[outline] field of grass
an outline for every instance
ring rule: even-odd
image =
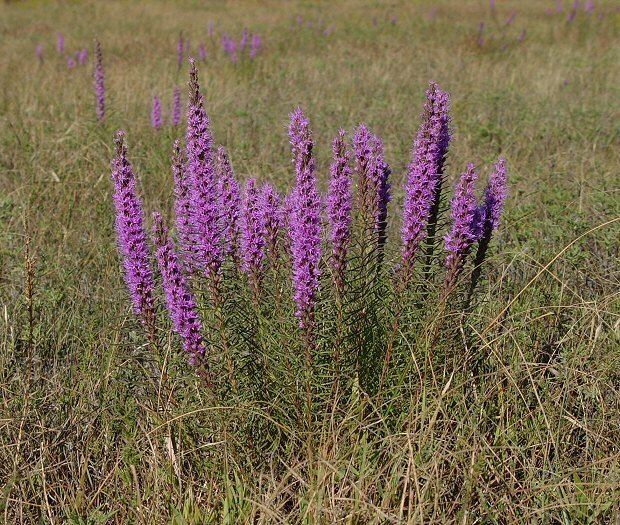
[[[493,11],[486,0],[207,1],[8,2],[0,5],[0,513],[5,523],[229,523],[379,524],[478,523],[599,524],[620,521],[620,93],[620,18],[615,1],[596,1],[593,14],[580,9],[572,21],[566,20],[572,1],[558,14],[553,0],[497,0]],[[225,145],[241,181],[253,176],[288,192],[294,182],[287,135],[288,115],[299,104],[313,125],[320,189],[326,189],[332,140],[340,126],[350,130],[364,121],[383,139],[393,173],[390,233],[396,251],[406,169],[428,82],[436,81],[451,95],[454,132],[446,171],[451,185],[470,161],[485,175],[500,153],[508,160],[510,194],[474,310],[441,321],[451,326],[451,338],[432,338],[432,325],[443,312],[429,308],[415,339],[408,340],[411,364],[401,364],[408,388],[380,401],[358,388],[339,403],[318,406],[311,425],[299,426],[280,399],[229,398],[216,404],[181,355],[179,342],[167,327],[159,346],[151,349],[130,309],[116,246],[110,168],[115,130],[123,128],[148,214],[157,209],[170,218],[172,202],[170,156],[174,139],[183,137],[184,126],[152,130],[150,118],[152,95],[162,97],[166,118],[175,86],[182,87],[185,107],[188,65],[177,66],[176,43],[180,30],[195,51],[200,40],[207,42],[208,58],[198,69],[216,143]],[[233,64],[221,50],[219,35],[224,31],[238,38],[244,26],[260,34],[264,45],[256,59]],[[108,98],[105,122],[96,121],[92,80],[93,38],[102,42]],[[69,69],[55,48],[57,32],[64,33],[68,52],[89,47],[89,64]],[[34,55],[37,43],[43,44],[43,62]],[[274,351],[287,353],[286,337]],[[207,36],[212,21],[217,35]]]

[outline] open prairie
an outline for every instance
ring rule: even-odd
[[[620,524],[620,10],[616,1],[528,0],[120,1],[5,1],[0,7],[0,514],[5,523],[336,524]],[[170,163],[175,139],[181,140],[175,177]],[[242,188],[226,200],[229,182]],[[342,127],[347,135],[331,148]],[[190,80],[191,58],[198,73]]]

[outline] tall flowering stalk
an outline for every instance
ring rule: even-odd
[[[35,49],[35,54],[37,58],[42,65],[43,61],[43,48],[42,44],[37,44],[36,48]]]
[[[486,256],[493,232],[499,227],[500,220],[506,198],[508,194],[507,183],[507,171],[504,157],[500,157],[492,169],[487,186],[485,190],[483,203],[478,207],[477,211],[475,227],[475,234],[478,241],[478,248],[477,248],[469,295],[470,300],[480,277],[482,265]]]
[[[196,254],[196,262],[213,284],[217,280],[220,268],[223,261],[223,252],[220,222],[220,197],[216,180],[213,153],[213,139],[211,133],[209,120],[204,108],[203,100],[198,80],[198,74],[194,60],[190,59],[191,66],[189,88],[189,102],[186,137],[186,151],[187,163],[186,167],[189,179],[192,210],[192,225],[195,232]]]
[[[240,229],[241,233],[240,246],[242,261],[242,270],[248,275],[253,291],[255,301],[258,301],[258,297],[264,264],[267,231],[265,221],[265,214],[261,204],[261,195],[254,179],[249,179],[246,183],[242,205]]]
[[[64,54],[65,48],[65,41],[64,36],[60,31],[57,35],[57,50],[60,55]]]
[[[327,199],[327,213],[330,230],[330,238],[332,246],[332,256],[330,260],[337,292],[342,295],[344,289],[346,265],[351,231],[352,187],[352,172],[350,166],[350,155],[345,142],[345,131],[341,129],[332,144],[333,159],[330,169],[330,180]]]
[[[405,201],[403,213],[402,237],[403,247],[402,254],[405,283],[410,280],[415,259],[422,242],[430,236],[428,254],[432,256],[434,238],[440,206],[443,174],[444,166],[450,140],[449,96],[439,88],[438,84],[432,83],[426,93],[427,98],[422,116],[422,123],[413,142],[412,157],[408,167],[408,173],[405,188]]]
[[[173,91],[173,100],[171,116],[171,124],[176,127],[180,124],[181,120],[181,90],[176,86]]]
[[[289,130],[290,141],[296,173],[296,185],[294,191],[294,205],[291,211],[290,224],[291,250],[293,271],[294,298],[297,305],[296,313],[301,328],[310,334],[314,323],[314,312],[319,282],[319,265],[321,254],[321,222],[320,217],[321,201],[317,188],[315,172],[315,162],[312,155],[313,143],[308,121],[299,107],[291,115]]]
[[[133,303],[134,311],[146,328],[150,337],[154,338],[155,328],[154,279],[150,261],[150,253],[147,241],[147,235],[143,225],[143,210],[142,203],[137,193],[135,177],[132,167],[127,157],[123,131],[118,131],[115,140],[115,155],[111,164],[111,174],[114,185],[114,193],[113,197],[116,213],[115,224],[119,250],[122,257],[125,274],[125,280]]]
[[[105,117],[105,76],[103,64],[102,49],[99,41],[95,40],[95,62],[93,78],[94,76],[94,88],[96,99],[96,114],[99,121],[103,121]]]
[[[253,60],[258,54],[262,46],[262,41],[260,35],[255,33],[251,38],[249,52],[249,58]]]
[[[270,256],[273,261],[277,260],[279,253],[279,245],[280,233],[284,226],[284,221],[282,203],[281,197],[277,190],[269,183],[265,183],[261,188],[260,205],[264,218],[266,234],[266,243]]]
[[[479,227],[478,223],[480,219],[478,209],[477,200],[474,192],[477,175],[473,164],[469,164],[466,170],[462,175],[456,188],[454,197],[451,201],[451,217],[453,222],[451,230],[444,238],[447,253],[446,262],[446,274],[444,286],[444,295],[449,294],[454,288],[464,265],[466,258],[479,235]]]
[[[67,68],[70,69],[74,69],[76,66],[76,62],[74,58],[70,56],[68,57],[67,58]]]
[[[244,53],[243,52],[248,44],[249,40],[249,32],[247,28],[243,28],[242,35],[239,44],[238,48],[240,53]]]
[[[160,100],[158,96],[154,96],[152,101],[151,122],[152,127],[157,130],[161,129],[163,124],[162,119],[162,111],[161,104]]]
[[[84,48],[78,52],[77,55],[77,59],[78,65],[82,66],[85,65],[88,59],[88,48]]]
[[[182,68],[184,56],[185,46],[182,32],[180,32],[179,35],[177,42],[177,58],[178,68],[180,69]]]
[[[188,356],[190,364],[196,366],[201,365],[203,369],[207,368],[204,358],[205,352],[205,347],[203,338],[201,334],[202,328],[197,309],[195,300],[184,274],[182,263],[177,254],[172,240],[159,213],[153,213],[153,224],[154,242],[156,246],[156,257],[162,278],[162,282],[166,300],[167,308],[175,330],[182,340],[183,348]]]
[[[222,234],[224,242],[224,253],[231,256],[237,266],[239,259],[240,223],[241,205],[241,200],[240,189],[224,146],[220,146],[217,151],[216,168],[216,175],[219,187],[218,190],[221,197],[222,209]]]
[[[205,62],[207,57],[207,52],[206,47],[204,41],[199,44],[198,54],[201,62]]]

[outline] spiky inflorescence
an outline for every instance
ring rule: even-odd
[[[352,174],[350,166],[350,155],[345,142],[345,131],[341,129],[332,144],[333,160],[330,169],[330,180],[327,199],[327,212],[330,231],[330,238],[332,245],[332,253],[331,264],[337,289],[341,292],[344,286],[344,280],[351,229],[352,189]]]
[[[504,157],[500,157],[496,163],[489,177],[489,181],[485,190],[484,201],[479,211],[480,220],[484,222],[484,232],[488,230],[489,234],[498,228],[504,205],[508,193],[507,186],[507,175],[505,161]]]
[[[174,185],[174,204],[175,222],[178,241],[182,256],[190,268],[192,267],[195,254],[195,248],[193,227],[191,214],[192,214],[191,190],[181,150],[180,141],[176,140],[174,145],[172,159],[171,157]]]
[[[254,59],[258,54],[262,46],[262,42],[261,38],[259,34],[253,34],[250,42],[249,57],[250,59]]]
[[[179,37],[177,43],[177,60],[179,70],[182,67],[183,63],[185,46],[182,31],[180,34],[179,32]]]
[[[450,139],[449,95],[439,89],[438,84],[432,83],[426,93],[427,99],[422,116],[422,123],[413,142],[411,161],[408,166],[408,173],[405,189],[405,201],[403,213],[402,237],[403,245],[403,266],[408,277],[421,244],[426,238],[429,232],[427,227],[431,223],[433,235],[439,209],[444,165]]]
[[[293,273],[294,297],[297,307],[296,314],[302,329],[310,329],[314,323],[314,311],[319,283],[319,266],[321,254],[321,199],[317,190],[314,159],[312,155],[313,143],[309,127],[309,123],[299,107],[291,115],[289,130],[290,141],[296,173],[296,185],[294,191],[294,204],[291,211],[290,224],[291,250]]]
[[[35,51],[36,56],[41,63],[43,62],[43,47],[41,44],[37,44]]]
[[[64,54],[65,48],[65,41],[64,36],[62,33],[58,33],[57,36],[57,50],[59,54]]]
[[[261,280],[265,255],[266,235],[265,215],[261,205],[261,198],[255,179],[247,179],[242,205],[240,231],[241,229],[240,250],[242,261],[242,270],[250,277],[253,286],[256,292]]]
[[[473,164],[469,164],[466,170],[461,176],[456,188],[454,197],[451,201],[451,215],[453,222],[451,230],[445,237],[445,248],[448,253],[446,260],[447,271],[446,276],[446,290],[451,290],[455,283],[458,276],[461,271],[466,257],[470,251],[472,246],[477,240],[478,231],[477,220],[479,222],[477,200],[475,194],[475,183],[478,178]]]
[[[242,36],[240,40],[238,48],[240,53],[242,53],[245,49],[248,44],[249,40],[249,32],[247,28],[244,28],[242,32]]]
[[[181,121],[181,90],[176,86],[173,91],[173,100],[171,116],[171,124],[174,126],[178,126]]]
[[[223,259],[223,255],[220,222],[220,198],[215,173],[213,154],[213,139],[211,133],[209,120],[204,108],[203,100],[198,81],[198,74],[194,60],[190,59],[191,66],[189,88],[189,101],[186,140],[187,173],[191,190],[192,220],[192,226],[195,233],[196,253],[196,264],[203,270],[207,277],[215,279],[220,269]]]
[[[117,234],[119,250],[122,256],[125,273],[125,279],[133,304],[135,312],[146,326],[152,329],[155,318],[154,311],[154,279],[150,261],[150,253],[147,242],[147,235],[143,226],[143,212],[142,203],[137,194],[135,176],[131,165],[127,158],[123,131],[118,131],[115,140],[115,156],[111,164],[111,173],[114,186],[114,193],[113,197],[116,213],[115,225]]]
[[[99,121],[102,121],[105,117],[105,77],[101,45],[97,39],[95,42],[95,54],[94,79],[94,87],[96,99],[96,114]]]
[[[261,200],[260,204],[264,217],[266,232],[266,243],[271,257],[275,260],[278,256],[279,248],[279,241],[280,233],[284,226],[284,221],[282,203],[281,197],[277,190],[269,183],[265,183],[261,189]]]
[[[217,151],[216,168],[216,174],[218,182],[222,206],[222,214],[221,218],[222,222],[222,232],[224,243],[224,249],[225,255],[231,255],[236,264],[239,258],[239,247],[241,202],[240,189],[224,146],[220,146]]]
[[[152,103],[151,120],[151,124],[154,129],[159,129],[163,126],[162,117],[162,113],[161,104],[160,100],[158,96],[154,96]]]
[[[84,48],[78,52],[77,55],[77,60],[79,65],[85,65],[88,59],[88,48]]]
[[[201,334],[202,328],[197,309],[195,300],[186,280],[181,262],[177,254],[172,240],[159,213],[153,213],[154,229],[154,242],[156,246],[156,256],[162,279],[163,288],[165,293],[167,307],[174,329],[181,338],[184,350],[188,354],[190,364],[197,365],[205,353],[205,348],[203,338]]]
[[[76,62],[74,58],[69,56],[68,58],[67,56],[67,67],[68,69],[72,69],[75,68],[76,64]]]

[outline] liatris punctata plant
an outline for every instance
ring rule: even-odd
[[[173,91],[173,99],[171,115],[171,124],[176,127],[180,124],[181,120],[181,90],[176,86]]]
[[[162,113],[161,104],[160,100],[158,96],[154,96],[152,101],[151,122],[152,127],[157,130],[161,129],[163,124],[162,119]]]
[[[202,327],[195,300],[185,276],[182,263],[176,252],[172,239],[167,230],[159,213],[153,213],[153,220],[154,243],[156,247],[156,257],[162,278],[162,283],[165,295],[167,308],[175,330],[182,340],[182,344],[191,365],[199,366],[204,370],[208,369],[205,359],[205,347],[202,335]]]
[[[444,285],[444,292],[446,296],[453,291],[459,275],[463,268],[465,260],[478,236],[480,220],[475,192],[475,183],[478,178],[473,164],[469,164],[466,170],[462,175],[456,188],[454,197],[451,201],[451,217],[453,222],[451,230],[444,238],[447,255],[445,263],[446,269],[446,275]]]
[[[96,100],[96,114],[99,121],[103,121],[105,117],[105,76],[103,64],[102,49],[99,41],[95,40],[95,62],[93,78],[94,76],[94,88]]]
[[[243,28],[242,35],[239,44],[238,48],[240,53],[244,53],[243,52],[248,44],[249,40],[249,32],[247,28]]]
[[[259,290],[262,277],[265,256],[266,238],[267,234],[264,209],[261,204],[261,195],[254,179],[247,179],[242,204],[240,227],[240,250],[242,262],[242,271],[248,275],[253,292],[255,302],[258,301]]]
[[[69,56],[68,58],[67,56],[67,67],[68,69],[72,69],[75,68],[76,64],[76,62],[74,58]]]
[[[189,179],[190,191],[192,206],[192,225],[195,233],[196,251],[195,261],[205,274],[214,283],[217,278],[223,259],[223,251],[220,221],[220,199],[217,182],[215,176],[215,168],[213,154],[213,139],[211,133],[209,120],[204,108],[203,100],[198,80],[198,73],[194,60],[190,59],[191,66],[189,88],[189,102],[187,122],[186,142],[187,172]]]
[[[284,225],[281,197],[277,190],[269,183],[265,183],[261,188],[260,205],[264,218],[266,234],[266,245],[272,260],[277,260],[279,253],[279,242],[281,231]]]
[[[131,165],[128,161],[123,131],[118,131],[115,140],[115,155],[111,165],[111,172],[114,185],[114,193],[113,197],[116,213],[115,223],[119,249],[123,262],[125,273],[125,280],[133,303],[134,311],[146,328],[150,338],[154,337],[155,319],[154,292],[154,280],[151,264],[146,232],[143,226],[143,212],[142,203],[137,194],[135,176]]]
[[[43,47],[41,44],[37,44],[36,48],[35,49],[35,54],[40,63],[43,63]]]
[[[468,300],[470,300],[480,277],[482,266],[491,240],[492,234],[499,226],[504,204],[508,194],[507,183],[507,173],[505,159],[501,156],[494,166],[489,177],[489,180],[485,190],[483,203],[477,208],[476,225],[476,234],[478,241],[478,246],[475,258]]]
[[[299,320],[300,327],[310,335],[314,324],[314,310],[319,283],[321,250],[321,200],[316,186],[315,163],[312,155],[313,143],[308,121],[301,110],[297,108],[291,115],[289,130],[290,141],[296,173],[296,184],[294,190],[294,205],[291,211],[290,224],[291,251],[293,271],[294,299],[297,305],[296,315]]]
[[[222,209],[222,234],[225,246],[224,250],[226,255],[231,255],[236,265],[238,265],[239,257],[240,224],[241,204],[241,198],[239,186],[236,179],[229,159],[224,147],[220,146],[217,151],[216,170],[216,174],[219,186],[218,190],[221,197]]]
[[[63,34],[59,32],[57,35],[57,50],[60,55],[64,54],[65,48],[65,39]]]
[[[184,52],[185,48],[183,36],[182,32],[180,32],[179,35],[177,43],[177,60],[178,68],[181,69],[183,64],[184,56]]]
[[[339,294],[343,293],[345,281],[345,275],[351,231],[352,189],[352,173],[350,165],[350,153],[345,142],[345,131],[341,129],[332,144],[333,160],[330,169],[330,180],[327,201],[327,212],[330,231],[330,238],[332,246],[332,256],[330,260],[333,273],[333,279]]]
[[[262,41],[260,35],[255,33],[251,37],[249,53],[249,58],[253,60],[258,54],[262,46]]]
[[[81,66],[85,65],[88,59],[88,49],[84,48],[77,53],[77,60],[79,65]]]

